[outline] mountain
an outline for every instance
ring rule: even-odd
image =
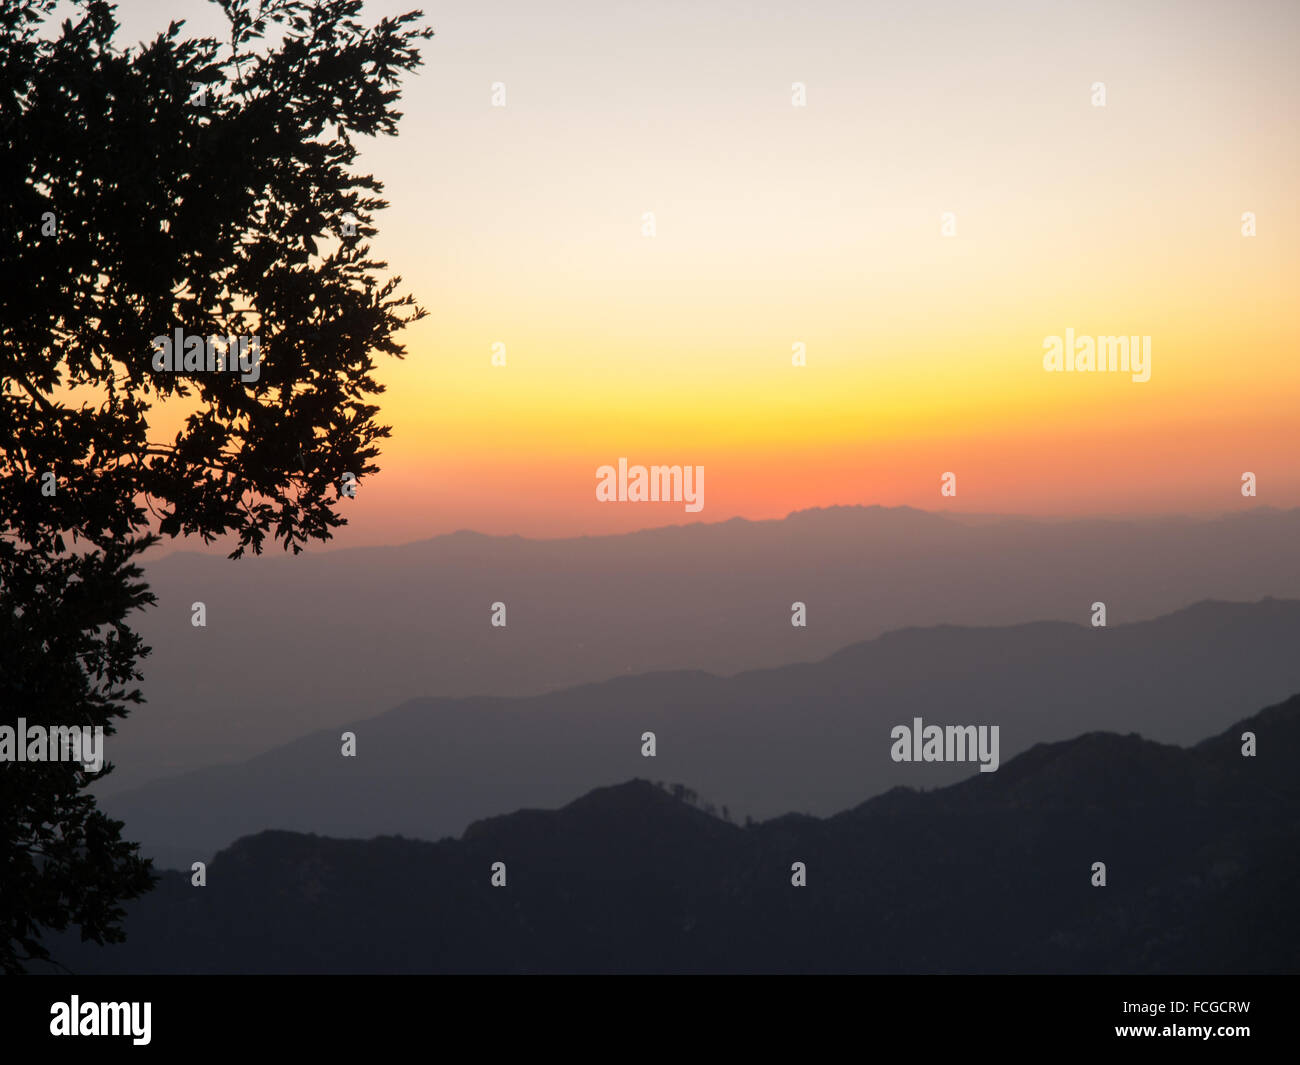
[[[177,553],[150,560],[144,567],[159,604],[139,616],[139,630],[155,652],[144,663],[146,705],[136,708],[109,745],[116,771],[96,789],[104,796],[170,773],[251,757],[320,728],[332,728],[417,697],[528,696],[621,676],[660,671],[734,672],[815,660],[849,644],[915,625],[999,626],[1040,619],[1087,623],[1093,602],[1106,602],[1110,625],[1154,618],[1203,599],[1300,598],[1300,510],[1256,509],[1217,519],[1035,521],[929,513],[907,508],[837,507],[795,513],[782,520],[699,523],[620,535],[543,540],[458,533],[397,547],[349,549],[288,557],[279,552],[235,562],[203,554]],[[807,628],[791,627],[791,603],[807,604]],[[508,608],[505,628],[489,624],[495,601]],[[206,607],[206,628],[190,624],[195,602]]]
[[[1134,736],[1099,732],[1034,747],[991,772],[927,793],[900,787],[825,820],[794,814],[744,828],[720,820],[642,780],[596,790],[556,811],[527,810],[473,824],[458,841],[339,840],[274,831],[242,839],[211,862],[206,887],[192,887],[187,874],[168,871],[156,891],[129,907],[126,944],[101,949],[64,935],[53,942],[56,958],[76,972],[395,972],[1048,972],[1215,973],[1300,972],[1300,777],[1300,695],[1187,750]],[[1243,757],[1242,734],[1254,732],[1258,755]],[[506,886],[489,884],[495,862],[505,862]],[[805,865],[806,887],[791,884],[795,862]],[[1105,863],[1106,886],[1093,886],[1096,862]]]
[[[103,810],[126,823],[126,837],[142,841],[150,854],[185,868],[239,837],[268,828],[362,837],[396,834],[431,840],[458,833],[472,821],[517,808],[556,806],[576,793],[640,776],[688,782],[738,817],[768,818],[792,810],[825,816],[894,786],[935,787],[978,772],[975,763],[893,762],[891,730],[900,724],[997,725],[1002,761],[1036,744],[1099,730],[1138,732],[1160,742],[1189,745],[1255,709],[1300,690],[1300,601],[1263,600],[1255,604],[1205,602],[1156,620],[1101,628],[1056,622],[985,628],[946,627],[904,630],[847,647],[819,662],[746,672],[726,678],[699,672],[651,673],[530,697],[414,700],[379,716],[344,724],[356,737],[356,757],[341,757],[341,728],[322,730],[247,761],[195,771],[102,799]],[[642,757],[643,733],[655,732],[656,756]]]

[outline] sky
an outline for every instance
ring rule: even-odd
[[[779,517],[803,507],[868,504],[1049,516],[1223,513],[1258,505],[1300,506],[1300,326],[1294,312],[1300,287],[1300,64],[1300,6],[1290,2],[1048,3],[437,3],[367,3],[367,20],[421,6],[436,36],[423,45],[425,65],[405,81],[399,137],[365,142],[360,165],[387,185],[375,248],[430,314],[401,335],[409,354],[381,367],[383,420],[394,428],[376,475],[359,484],[336,546],[405,542],[459,529],[543,537],[607,533],[682,522]],[[705,504],[597,502],[597,467],[628,462],[705,467]],[[1046,372],[1046,337],[1150,336],[1150,375]],[[121,44],[151,37],[175,17],[196,34],[220,30],[220,11],[202,0],[126,0],[119,9]],[[1240,494],[1245,471],[1257,475],[1257,497]],[[942,474],[956,473],[956,495],[940,495]],[[1256,236],[1243,236],[1243,212],[1254,213]]]

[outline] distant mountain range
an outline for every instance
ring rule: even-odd
[[[313,731],[357,720],[412,698],[532,695],[621,676],[668,670],[702,670],[717,674],[816,660],[849,644],[910,626],[1015,624],[1035,619],[1086,623],[1093,602],[1105,601],[1111,626],[1162,615],[1203,599],[1300,598],[1300,511],[1259,508],[1217,519],[1035,521],[928,513],[907,508],[839,507],[795,513],[782,520],[699,523],[620,535],[541,540],[459,533],[398,547],[352,549],[287,557],[280,553],[239,561],[181,552],[151,560],[145,570],[160,602],[140,617],[140,630],[155,652],[144,664],[147,705],[137,708],[108,745],[117,770],[96,789],[105,796],[160,776],[252,756]],[[791,603],[806,603],[808,627],[791,627]],[[506,604],[507,627],[489,624],[494,602]],[[205,603],[206,628],[190,625],[194,602]]]
[[[1300,972],[1300,699],[1297,695],[1188,750],[1101,731],[1034,747],[989,773],[928,793],[899,788],[825,820],[792,814],[746,828],[722,821],[642,780],[597,790],[555,812],[528,810],[476,823],[459,839],[432,843],[394,838],[348,841],[276,831],[242,839],[211,862],[206,888],[191,887],[188,874],[165,873],[157,891],[130,906],[125,944],[104,949],[59,936],[51,943],[57,958],[76,972],[854,972]],[[1152,677],[1148,691],[1173,719],[1178,703],[1160,694],[1167,675]],[[1258,756],[1243,758],[1241,735],[1255,733]],[[506,886],[490,886],[492,864],[505,863]],[[793,863],[804,863],[807,886],[792,886]],[[1097,862],[1105,864],[1106,886],[1093,886]],[[971,705],[957,702],[946,717],[964,717]]]
[[[935,788],[977,772],[976,764],[894,762],[890,730],[920,717],[925,724],[998,726],[1002,762],[1036,744],[1098,731],[1136,732],[1163,743],[1191,744],[1300,689],[1300,601],[1264,600],[1253,604],[1206,602],[1155,620],[1100,628],[1055,622],[988,628],[942,627],[899,631],[843,649],[819,662],[746,672],[726,678],[699,672],[652,673],[526,698],[424,699],[310,735],[244,762],[195,771],[104,798],[102,807],[163,864],[186,868],[240,837],[269,828],[363,837],[396,834],[432,840],[458,834],[472,821],[523,807],[553,807],[589,789],[637,777],[689,783],[737,818],[770,818],[792,810],[824,817],[897,785]],[[356,758],[341,757],[342,727],[356,733]],[[642,757],[642,735],[655,732],[656,757]],[[988,776],[1006,780],[1006,767]]]

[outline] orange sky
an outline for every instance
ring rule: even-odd
[[[919,3],[884,12],[845,2],[805,12],[782,4],[567,4],[561,13],[521,3],[440,5],[426,16],[438,35],[425,46],[426,67],[407,83],[400,137],[367,144],[362,164],[388,183],[377,249],[431,314],[407,332],[408,360],[385,367],[384,419],[395,427],[378,476],[360,484],[341,543],[399,542],[460,528],[544,536],[613,531],[684,521],[779,516],[801,507],[860,502],[1030,514],[1215,513],[1256,505],[1300,506],[1300,332],[1294,310],[1300,287],[1300,76],[1293,58],[1300,8],[1265,1],[1241,10],[1193,1],[1135,6]],[[707,469],[704,511],[686,515],[681,504],[597,504],[595,469],[626,455],[631,463],[701,465]],[[1078,334],[1151,336],[1151,379],[1043,372],[1043,340],[1070,327]],[[153,0],[122,13],[133,40],[163,23]],[[1240,497],[1242,472],[1258,474],[1258,498]],[[958,474],[957,497],[939,496],[942,472]],[[415,5],[369,3],[368,18]],[[1257,237],[1241,236],[1244,211],[1256,213]],[[792,107],[793,82],[806,84],[807,107]],[[793,343],[806,345],[807,367],[791,366]],[[1092,106],[1093,83],[1106,83],[1106,107]],[[940,235],[944,211],[955,214],[956,236]],[[495,342],[505,344],[507,366],[490,365]],[[656,236],[641,235],[645,211],[655,212]],[[505,85],[506,106],[492,107],[492,84]]]

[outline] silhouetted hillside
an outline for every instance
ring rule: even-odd
[[[357,736],[357,757],[341,758],[340,729],[319,731],[244,763],[202,770],[103,799],[103,807],[153,854],[182,869],[242,836],[270,827],[359,838],[395,834],[431,840],[458,834],[472,821],[519,808],[558,806],[579,792],[639,776],[684,781],[743,817],[769,818],[792,809],[824,817],[896,785],[935,787],[977,772],[974,763],[896,763],[891,758],[890,729],[920,716],[928,724],[998,725],[1003,761],[1037,743],[1096,731],[1137,732],[1161,742],[1190,744],[1216,733],[1238,718],[1300,690],[1300,602],[1267,600],[1252,604],[1204,603],[1154,621],[1097,628],[1054,621],[1000,628],[943,627],[900,631],[841,650],[823,661],[720,677],[702,673],[662,673],[623,678],[530,698],[423,699],[345,726]],[[656,758],[641,757],[643,732],[656,733]]]
[[[267,831],[240,841],[212,861],[204,889],[175,872],[129,913],[127,944],[105,950],[62,941],[56,954],[76,971],[252,972],[815,971],[928,972],[1294,972],[1300,969],[1300,779],[1300,695],[1190,749],[1167,747],[1135,736],[1095,733],[1032,748],[999,769],[936,791],[894,790],[826,820],[794,815],[745,828],[721,821],[641,780],[595,791],[554,812],[528,810],[476,823],[459,839],[430,843],[394,838],[354,841]],[[1257,734],[1258,756],[1242,757],[1241,733]],[[489,886],[493,862],[506,863],[507,886]],[[806,862],[807,887],[791,886],[793,862]],[[1107,886],[1091,886],[1093,862],[1106,863]]]
[[[1299,511],[1254,510],[1217,519],[1045,521],[966,517],[911,509],[855,506],[801,511],[781,520],[698,523],[620,535],[538,540],[463,532],[405,545],[241,560],[178,552],[149,562],[145,572],[159,603],[139,617],[139,632],[155,653],[144,663],[146,704],[134,710],[110,748],[118,770],[96,790],[107,795],[173,773],[254,756],[320,728],[332,728],[415,698],[530,695],[647,671],[703,671],[721,674],[816,660],[847,645],[913,625],[1005,626],[1041,619],[1086,624],[1093,601],[1106,602],[1111,626],[1154,618],[1203,599],[1300,598]],[[789,624],[793,601],[807,604],[807,628]],[[491,603],[506,603],[507,627],[491,626]],[[191,626],[191,605],[205,603],[207,628]]]

